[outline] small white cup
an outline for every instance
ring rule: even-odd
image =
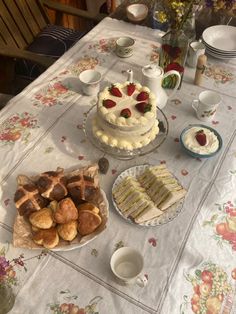
[[[207,90],[200,93],[198,98],[197,100],[193,100],[192,105],[192,106],[196,113],[198,119],[205,122],[210,122],[213,118],[215,114],[218,107],[222,100],[221,96],[217,93],[213,91],[212,91]]]
[[[79,79],[81,83],[83,93],[89,96],[97,95],[99,91],[100,88],[101,74],[100,72],[90,69],[92,70],[86,70],[80,73],[79,78]]]
[[[144,262],[143,257],[140,252],[130,247],[122,247],[114,252],[111,258],[110,263],[111,269],[114,275],[124,284],[129,285],[136,284],[141,287],[146,286],[148,280],[145,275],[140,275],[143,270]]]
[[[132,56],[133,52],[133,48],[135,43],[135,40],[129,37],[120,37],[116,42],[116,46],[115,51],[117,55],[118,56],[124,58]]]
[[[187,62],[188,65],[193,68],[196,68],[198,59],[199,56],[205,54],[205,46],[202,42],[196,41],[194,41],[190,43],[189,48]]]

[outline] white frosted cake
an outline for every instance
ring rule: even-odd
[[[132,150],[145,146],[154,140],[159,131],[158,122],[156,115],[156,103],[155,96],[148,88],[136,83],[126,82],[122,84],[118,83],[105,88],[98,96],[97,113],[93,121],[93,132],[94,136],[107,145],[121,149]]]

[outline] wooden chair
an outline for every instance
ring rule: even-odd
[[[50,21],[46,11],[46,8],[55,10],[59,16],[64,13],[92,21],[93,25],[99,22],[105,15],[99,14],[95,16],[87,11],[79,9],[58,3],[52,0],[1,0],[0,3],[0,93],[16,94],[12,88],[16,83],[17,77],[15,71],[16,62],[20,59],[24,59],[37,64],[42,72],[57,59],[49,55],[45,56],[43,52],[35,53],[32,48],[37,40],[38,36],[45,30],[50,23]],[[24,82],[22,88],[24,88],[26,84]],[[80,32],[82,37],[83,32]]]
[[[114,12],[117,6],[117,1],[115,0],[108,0],[106,1],[107,5],[108,9],[109,9],[110,13]]]

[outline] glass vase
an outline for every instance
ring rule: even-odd
[[[181,83],[183,78],[184,70],[186,60],[188,51],[189,41],[188,37],[186,36],[183,30],[171,30],[165,34],[162,38],[161,48],[160,55],[160,65],[163,69],[165,73],[171,70],[175,70],[179,72],[181,76]],[[167,88],[173,89],[177,82],[177,75],[171,75],[163,80],[162,87]],[[181,87],[180,83],[179,89]]]
[[[0,314],[5,314],[9,312],[12,308],[14,306],[15,300],[15,295],[14,295],[12,287],[6,284],[0,284]]]
[[[187,19],[183,25],[183,30],[185,35],[188,37],[189,43],[195,40],[196,38],[196,34],[195,17],[195,13],[193,12]]]

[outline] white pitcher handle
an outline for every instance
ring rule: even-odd
[[[197,109],[199,102],[198,100],[193,100],[192,103],[192,107],[197,113]]]
[[[140,276],[138,276],[136,280],[136,283],[138,286],[143,288],[144,287],[147,285],[148,281],[147,277],[144,275]]]
[[[178,71],[172,70],[171,70],[167,72],[163,75],[163,80],[170,75],[171,75],[175,74],[177,77],[177,82],[173,90],[168,97],[169,98],[171,98],[176,92],[181,82],[181,76]]]

